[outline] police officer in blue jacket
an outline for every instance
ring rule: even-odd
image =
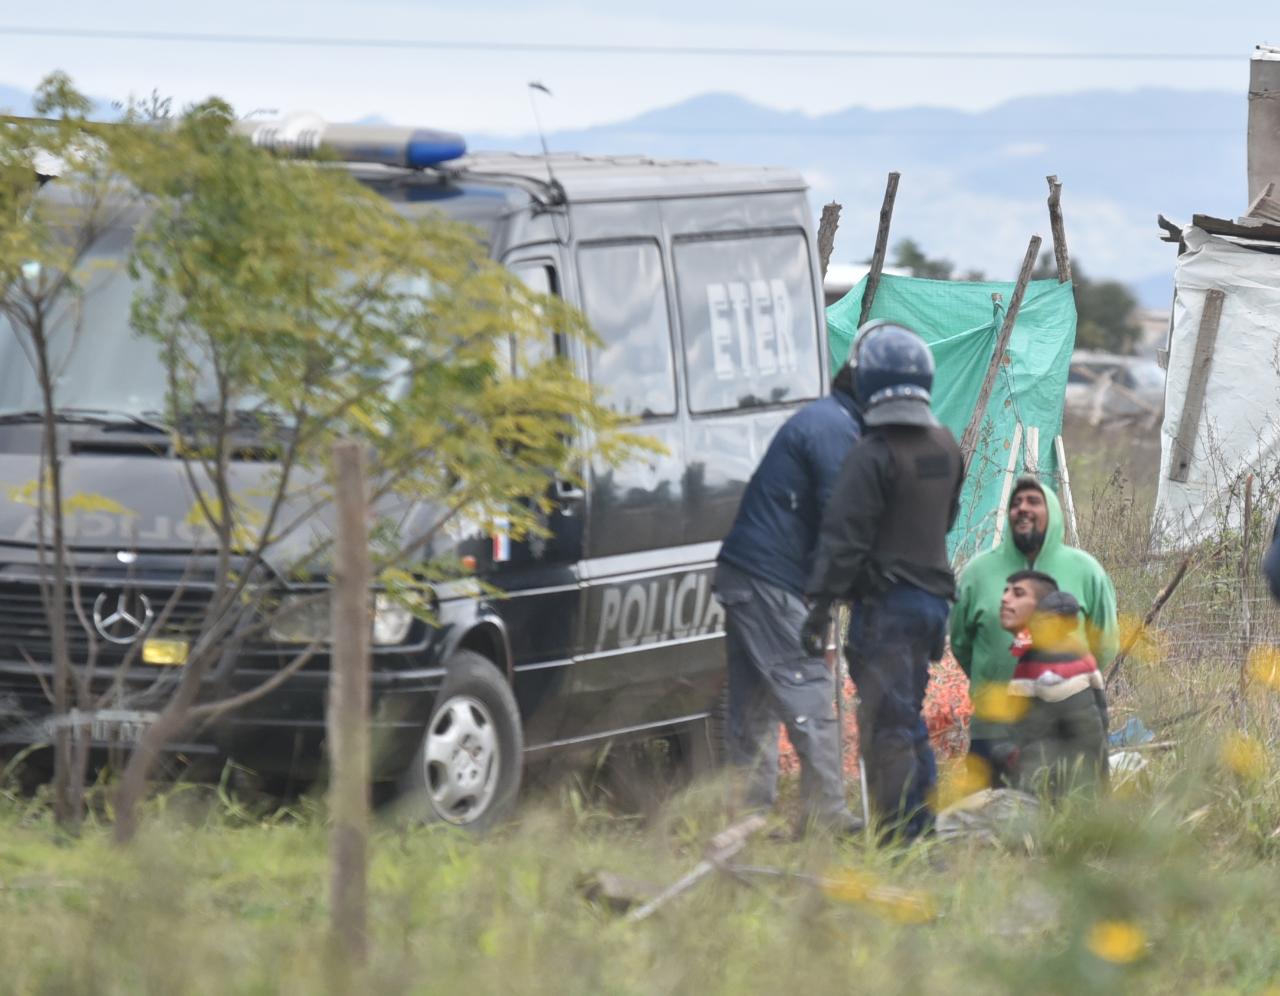
[[[777,724],[784,724],[801,762],[801,790],[807,818],[836,832],[852,832],[860,826],[847,807],[840,768],[839,734],[834,713],[834,679],[820,647],[811,653],[800,649],[799,633],[807,611],[802,592],[813,566],[822,514],[845,457],[861,433],[860,413],[853,397],[853,373],[846,365],[833,380],[831,394],[802,407],[779,429],[747,486],[734,523],[721,548],[713,587],[724,609],[729,682],[728,749],[730,762],[746,772],[746,803],[753,808],[771,808],[777,792]]]

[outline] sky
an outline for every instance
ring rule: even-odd
[[[704,92],[732,92],[768,106],[815,115],[854,105],[877,108],[929,105],[976,110],[1022,95],[1150,86],[1245,92],[1249,52],[1257,42],[1280,42],[1274,1],[1080,0],[1067,4],[843,0],[646,0],[645,4],[537,3],[491,0],[444,3],[407,0],[255,0],[194,4],[160,0],[54,0],[44,4],[0,5],[0,83],[29,90],[49,71],[63,68],[85,92],[113,100],[159,92],[181,103],[216,94],[229,100],[239,113],[313,111],[333,121],[376,115],[396,123],[493,134],[522,134],[534,130],[528,81],[544,82],[554,96],[539,98],[538,111],[548,132],[615,121]],[[884,58],[806,55],[746,55],[502,50],[492,45],[535,44],[873,51],[1168,53],[1233,56],[1227,59]],[[229,43],[40,36],[31,29],[344,39],[346,45]],[[363,47],[349,43],[361,39],[474,43],[479,48]]]

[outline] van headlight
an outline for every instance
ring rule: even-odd
[[[385,594],[377,594],[374,599],[372,618],[372,644],[379,646],[396,645],[404,642],[408,636],[414,617],[409,610]]]
[[[329,596],[312,593],[286,596],[281,602],[268,629],[269,638],[274,642],[292,644],[328,643],[332,637]],[[407,639],[414,619],[412,612],[385,594],[378,594],[373,597],[371,616],[371,641],[374,646],[385,646],[401,644]]]

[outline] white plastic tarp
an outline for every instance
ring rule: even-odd
[[[1176,289],[1169,352],[1155,527],[1160,546],[1171,549],[1202,540],[1225,526],[1239,526],[1244,477],[1252,473],[1262,485],[1274,484],[1280,464],[1280,256],[1210,235],[1195,226],[1183,231],[1187,250],[1180,255],[1175,274]],[[1175,441],[1187,398],[1207,292],[1215,288],[1224,292],[1223,306],[1205,390],[1203,407],[1197,422],[1186,481],[1171,480],[1177,454]]]

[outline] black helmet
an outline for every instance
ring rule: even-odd
[[[855,396],[867,425],[937,425],[929,407],[934,373],[934,361],[928,346],[918,334],[902,324],[882,319],[867,323],[860,329],[850,361],[854,375]]]

